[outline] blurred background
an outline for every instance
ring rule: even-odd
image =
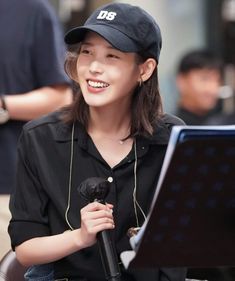
[[[165,111],[174,114],[178,98],[178,95],[175,83],[175,78],[177,65],[181,57],[187,52],[193,49],[202,48],[209,48],[225,62],[223,86],[220,91],[221,107],[222,111],[229,113],[234,111],[235,67],[235,0],[157,0],[146,0],[144,1],[138,0],[114,1],[112,2],[124,2],[140,6],[147,10],[156,20],[160,26],[162,32],[163,42],[163,46],[160,58],[159,71],[160,89],[163,100]],[[90,13],[98,6],[112,1],[98,0],[49,0],[55,8],[64,27],[65,31],[72,27],[82,24]]]

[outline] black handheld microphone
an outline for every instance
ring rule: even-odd
[[[109,230],[104,230],[96,234],[100,253],[102,262],[104,268],[106,280],[115,281],[120,281],[121,272],[119,267],[117,254],[111,239]],[[103,178],[93,177],[94,178],[89,178],[80,184],[78,191],[81,196],[90,202],[96,201],[105,204],[105,200],[104,200],[107,195],[109,191],[110,182]]]

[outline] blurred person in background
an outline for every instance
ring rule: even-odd
[[[183,120],[189,125],[202,125],[210,118],[218,113],[218,109],[219,91],[222,84],[222,73],[223,69],[221,60],[208,50],[204,49],[197,50],[194,50],[186,54],[181,60],[179,64],[176,79],[176,84],[179,94],[179,100],[177,110],[175,114]]]
[[[235,112],[231,112],[233,113],[225,114],[220,115],[220,114],[211,118],[209,118],[206,124],[207,125],[235,125]]]
[[[72,96],[69,84],[70,82],[64,72],[63,67],[65,51],[61,27],[55,12],[48,2],[43,0],[1,0],[0,3],[0,116],[0,227],[0,236],[1,246],[0,259],[6,250],[10,249],[10,242],[7,232],[7,227],[10,217],[10,213],[8,209],[9,195],[14,188],[16,153],[17,141],[23,125],[27,121],[35,118],[57,109],[71,102]]]
[[[182,119],[188,125],[218,125],[225,124],[226,115],[218,110],[219,93],[223,78],[223,64],[221,60],[211,52],[205,49],[198,49],[200,50],[195,50],[188,53],[182,58],[179,64],[176,81],[179,92],[179,101],[176,115]],[[196,268],[188,269],[188,278],[205,279],[211,281],[230,281],[235,280],[235,270],[232,268],[220,267],[222,268]]]

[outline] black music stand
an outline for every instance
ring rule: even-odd
[[[134,251],[121,253],[121,258],[125,266],[130,268],[173,267],[200,267],[235,266],[235,252],[234,248],[235,242],[235,126],[175,126],[172,131],[164,162],[150,212],[144,225],[137,236],[131,239],[132,244],[136,244]]]

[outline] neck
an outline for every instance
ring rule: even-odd
[[[113,137],[117,139],[123,139],[127,137],[129,135],[130,131],[130,127],[131,117],[130,110],[126,110],[126,112],[123,110],[118,109],[114,111],[112,108],[112,110],[104,109],[90,108],[90,117],[88,127],[88,133],[91,135],[101,137],[110,136],[108,137]]]

